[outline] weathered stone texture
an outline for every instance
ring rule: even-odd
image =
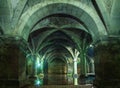
[[[118,39],[110,39],[112,38],[108,39],[107,41],[103,41],[97,44],[97,46],[95,48],[95,71],[96,75],[95,84],[97,87],[98,88],[118,88],[120,87],[119,82],[120,84],[120,69],[119,71],[120,67],[120,40]]]
[[[16,40],[16,39],[12,37],[8,37],[6,38],[0,37],[0,42],[1,40],[0,45],[0,87],[7,85],[13,85],[13,86],[15,85],[20,86],[22,80],[23,82],[26,78],[26,61],[25,52],[22,50],[25,50],[25,45],[24,45],[25,43],[20,39],[21,40]]]

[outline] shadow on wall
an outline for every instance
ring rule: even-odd
[[[0,35],[3,35],[3,31],[1,27],[0,28]]]

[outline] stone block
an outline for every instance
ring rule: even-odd
[[[0,37],[0,39],[2,42],[0,43],[0,88],[1,88],[1,86],[5,86],[5,84],[7,88],[7,85],[20,86],[23,81],[26,80],[26,59],[25,52],[22,50],[25,50],[25,47],[23,47],[24,43],[20,40],[22,39],[18,40],[16,40],[17,38],[16,36],[16,39],[12,37]]]
[[[108,38],[108,40],[99,42],[96,46],[95,49],[95,74],[96,72],[95,84],[97,87],[98,88],[108,88],[108,85],[111,88],[118,88],[120,87],[119,82],[120,84],[120,69],[119,71],[120,65],[120,39],[118,38],[119,39],[113,38],[114,39]]]

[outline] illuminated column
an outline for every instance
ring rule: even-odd
[[[91,72],[94,73],[95,73],[94,62],[94,60],[91,60]]]
[[[28,58],[27,63],[28,63],[27,66],[28,74],[29,78],[36,78],[37,74],[37,67],[36,69],[37,65],[36,62],[37,64],[37,56],[34,54],[30,54],[28,55],[27,56],[27,60]]]
[[[77,65],[77,60],[80,53],[76,48],[75,51],[73,55],[74,57],[74,61],[73,59],[74,63],[73,74],[74,81],[74,85],[78,85],[78,78]]]
[[[41,66],[41,73],[44,74],[43,70],[44,60],[44,56],[43,56],[40,62]]]
[[[78,85],[78,79],[77,66],[77,58],[74,58],[74,62],[73,75],[74,81],[74,85]]]
[[[77,65],[77,60],[80,53],[77,49],[73,49],[75,50],[73,52],[72,48],[68,47],[67,48],[70,52],[73,57],[74,61],[73,59],[73,66],[74,64],[73,69],[73,79],[74,85],[78,85],[78,78]]]
[[[38,58],[36,54],[34,55],[33,56],[33,60],[34,58],[33,63],[33,73],[34,77],[37,77],[37,66],[38,62],[37,64],[37,58]]]

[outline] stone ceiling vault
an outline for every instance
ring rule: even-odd
[[[55,61],[53,60],[58,57],[63,58],[65,58],[63,60],[67,62],[71,56],[74,56],[75,52],[73,52],[77,49],[81,54],[89,44],[95,41],[101,40],[106,36],[112,35],[116,36],[120,34],[120,26],[119,22],[120,18],[119,4],[120,0],[0,0],[1,1],[0,6],[0,35],[3,35],[20,36],[25,39],[29,43],[31,51],[32,52],[41,54],[42,56],[46,55],[46,58],[51,61]],[[67,49],[69,48],[70,50]]]

